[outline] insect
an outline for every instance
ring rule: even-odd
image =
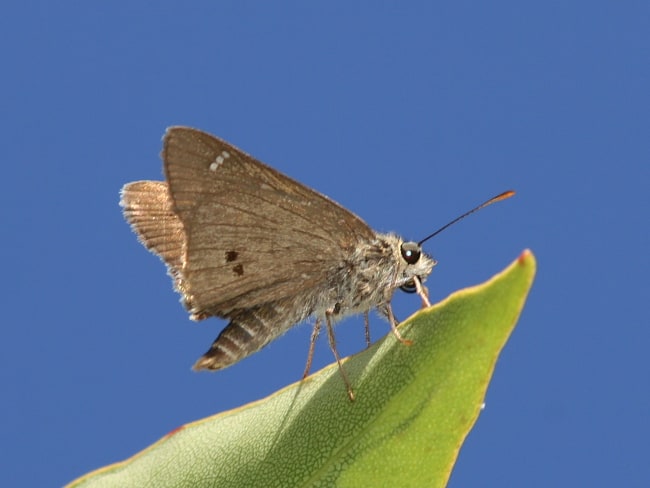
[[[407,242],[393,233],[377,233],[358,217],[335,202],[257,160],[228,143],[204,132],[186,127],[170,127],[164,136],[162,153],[165,181],[136,181],[123,186],[120,203],[126,218],[144,246],[162,259],[192,319],[201,320],[214,316],[230,320],[210,348],[194,365],[195,370],[221,370],[257,351],[295,325],[311,317],[315,318],[304,376],[309,374],[316,340],[324,322],[331,347],[351,400],[355,395],[337,352],[333,324],[345,316],[364,313],[366,342],[370,343],[368,312],[374,308],[387,318],[394,336],[403,343],[410,343],[400,335],[390,302],[396,289],[419,294],[424,305],[429,305],[428,294],[423,284],[437,262],[421,250],[422,243],[464,217],[492,203],[513,196],[513,191],[504,192],[459,217],[419,242]]]

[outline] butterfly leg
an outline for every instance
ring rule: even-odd
[[[386,303],[386,304],[379,306],[378,309],[382,314],[386,316],[390,324],[392,332],[397,339],[401,342],[406,345],[412,345],[413,342],[411,340],[403,338],[398,329],[397,328],[398,323],[393,313],[390,303]]]
[[[416,276],[413,280],[415,285],[417,294],[419,295],[421,299],[423,304],[423,308],[431,306],[428,296],[428,290],[421,282],[420,278]]]
[[[364,313],[364,317],[365,333],[366,347],[369,348],[371,343],[370,333],[369,318],[369,312],[367,311],[365,312]]]
[[[307,361],[303,375],[303,379],[307,377],[310,371],[314,353],[315,347],[316,342],[320,332],[322,322],[319,317],[314,324],[310,340],[310,344],[309,348]]]
[[[351,384],[343,367],[340,357],[336,348],[336,342],[333,329],[333,325],[331,319],[332,312],[327,311],[325,317],[329,343],[332,351],[335,357],[339,370],[347,389],[348,396],[351,402],[355,400],[354,393],[352,389]]]

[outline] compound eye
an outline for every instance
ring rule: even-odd
[[[400,287],[401,290],[407,293],[415,293],[417,290],[414,279],[409,281]]]
[[[415,264],[420,259],[421,253],[421,248],[417,243],[413,242],[406,242],[401,245],[401,254],[404,260],[409,264]]]

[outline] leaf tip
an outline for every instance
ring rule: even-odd
[[[518,260],[519,264],[524,265],[527,261],[533,257],[533,255],[530,249],[526,249],[519,255]]]

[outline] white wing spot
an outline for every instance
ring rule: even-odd
[[[224,151],[226,150],[222,151],[221,156],[225,159],[226,159],[230,158],[230,154],[226,151]]]
[[[223,155],[220,155],[216,157],[215,161],[211,163],[209,167],[210,171],[215,171],[223,164],[224,160],[224,159]]]

